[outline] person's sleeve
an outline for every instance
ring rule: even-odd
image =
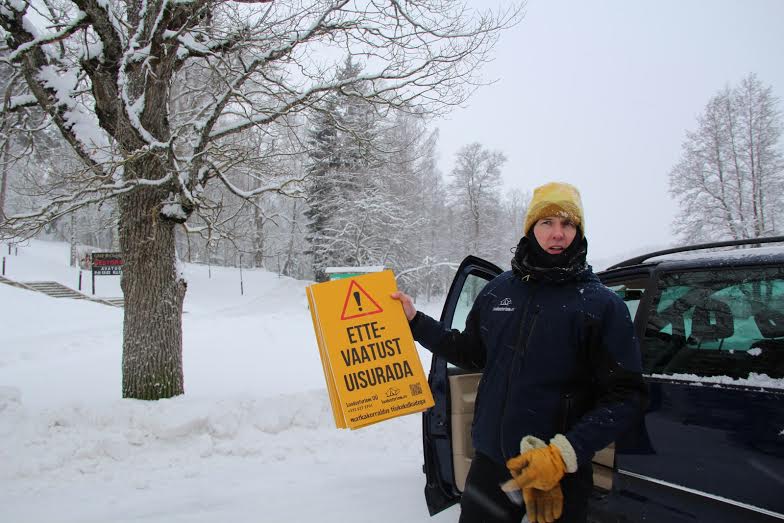
[[[628,309],[623,301],[613,295],[602,318],[587,326],[589,359],[592,369],[596,394],[596,403],[565,435],[574,452],[578,465],[589,463],[596,452],[604,448],[614,441],[640,416],[647,401],[647,387],[642,377],[640,350]]]
[[[419,311],[409,323],[414,339],[427,349],[439,356],[443,357],[449,362],[461,368],[469,370],[479,370],[484,367],[486,355],[479,333],[479,298],[474,304],[466,319],[466,327],[462,332],[455,329],[447,329],[442,323]]]

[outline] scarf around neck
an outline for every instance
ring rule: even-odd
[[[587,240],[581,233],[577,236],[569,247],[560,254],[550,254],[543,250],[536,240],[532,231],[527,235],[522,237],[516,249],[511,263],[513,271],[523,279],[527,276],[536,280],[560,283],[574,279],[577,275],[588,268],[586,260],[587,254]]]

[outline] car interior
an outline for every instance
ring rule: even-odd
[[[686,285],[667,287],[663,289],[649,317],[643,340],[643,369],[648,374],[690,374],[704,376],[725,376],[744,379],[752,372],[778,378],[784,376],[784,314],[776,308],[776,298],[783,286],[781,280],[769,281],[747,281],[741,284],[727,285],[713,280],[709,285],[697,278]]]

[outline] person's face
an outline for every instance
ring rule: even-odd
[[[541,248],[550,254],[560,254],[570,246],[576,235],[577,231],[577,227],[570,219],[556,216],[549,216],[541,219],[537,221],[533,228],[534,235]]]

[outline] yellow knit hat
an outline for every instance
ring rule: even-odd
[[[567,183],[557,182],[551,182],[536,188],[528,207],[525,219],[523,234],[527,234],[537,221],[548,216],[559,216],[568,218],[581,229],[584,236],[585,232],[584,215],[580,195],[577,188]]]

